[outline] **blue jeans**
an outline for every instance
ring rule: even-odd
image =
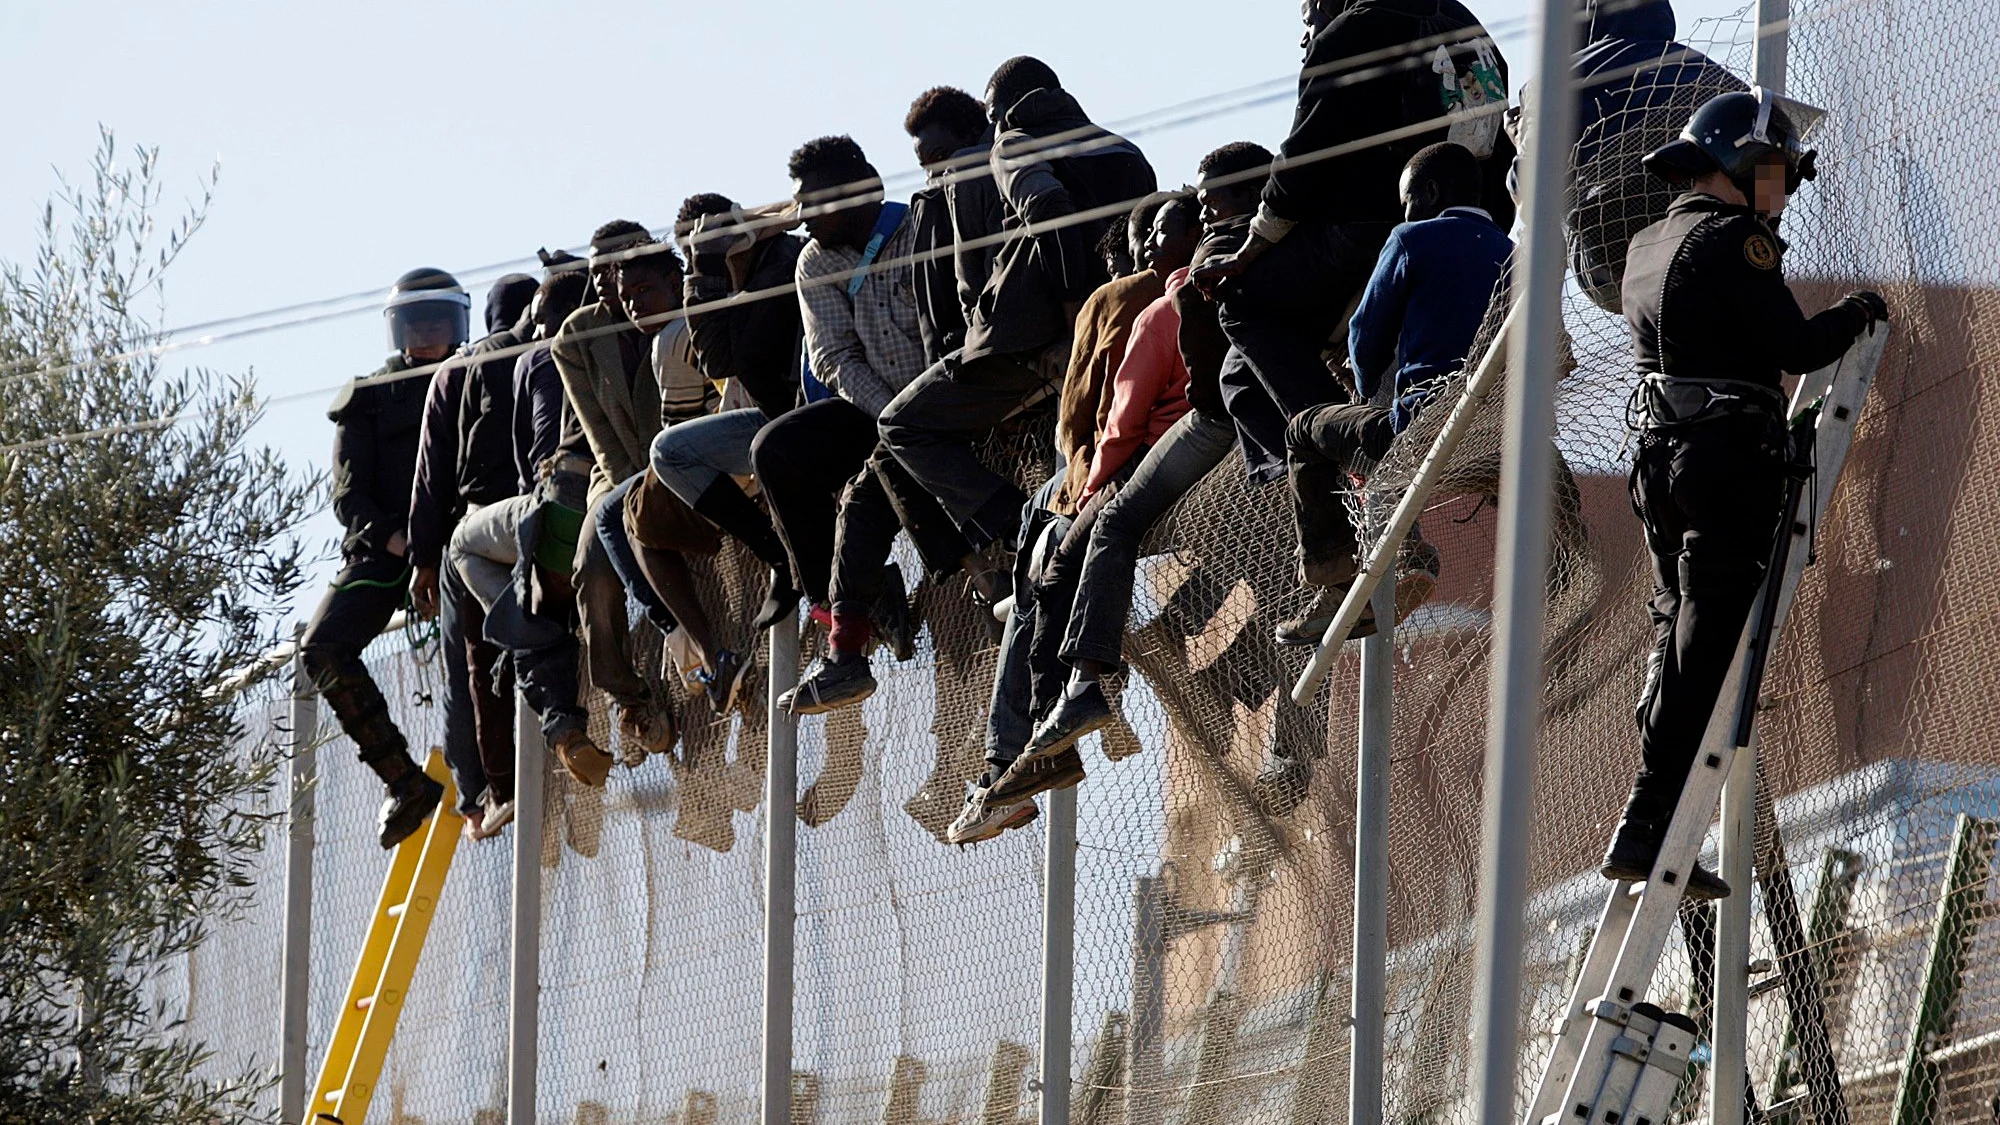
[[[1104,507],[1091,531],[1061,657],[1072,664],[1084,658],[1114,665],[1121,661],[1122,641],[1129,616],[1141,540],[1158,521],[1224,459],[1236,442],[1235,426],[1206,418],[1196,409],[1179,419],[1146,455],[1118,494]]]
[[[473,691],[477,690],[470,665],[466,629],[468,607],[477,605],[454,564],[445,558],[439,568],[439,627],[445,674],[443,710],[443,754],[459,794],[459,811],[464,814],[479,808],[479,798],[490,782],[480,751]],[[499,779],[504,793],[511,793],[511,767],[507,776]]]
[[[1030,661],[1036,618],[1033,583],[1027,579],[1033,545],[1043,526],[1055,517],[1046,506],[1063,484],[1066,467],[1059,466],[1053,476],[1023,505],[1014,571],[1015,603],[1003,631],[989,710],[986,737],[986,761],[1001,770],[1021,753],[1031,735],[1035,717],[1032,708],[1033,671]]]
[[[751,454],[752,442],[769,420],[761,409],[747,408],[679,422],[661,432],[652,444],[651,457],[652,469],[667,487],[692,508],[711,485],[722,476],[750,475],[754,470]]]
[[[640,569],[635,551],[631,543],[624,517],[626,498],[643,478],[642,472],[626,479],[601,498],[591,515],[598,537],[610,565],[631,600],[635,601],[647,618],[664,634],[671,631],[677,624],[671,612]]]

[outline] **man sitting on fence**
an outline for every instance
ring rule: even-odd
[[[617,265],[621,252],[653,242],[643,224],[615,219],[592,234],[589,274],[597,299],[574,312],[555,335],[551,346],[554,363],[594,461],[585,508],[588,513],[574,570],[583,645],[591,683],[614,701],[621,740],[649,751],[664,750],[674,738],[673,722],[629,657],[627,595],[594,529],[607,516],[603,500],[617,485],[645,467],[645,450],[656,425],[658,390],[646,361],[645,339],[628,321],[617,294]]]
[[[526,315],[539,282],[533,276],[509,273],[494,283],[486,302],[487,335],[434,372],[426,400],[408,528],[412,608],[422,617],[439,619],[444,669],[444,752],[448,762],[475,759],[486,783],[484,792],[459,794],[466,836],[486,839],[485,818],[493,808],[511,799],[514,750],[513,684],[510,678],[494,679],[501,651],[483,638],[483,612],[454,567],[442,565],[450,535],[469,503],[485,505],[517,494],[511,446],[512,371],[528,326]],[[456,778],[474,772],[454,766]]]
[[[752,441],[752,459],[804,593],[830,608],[829,657],[780,702],[790,713],[805,716],[859,703],[876,689],[866,654],[878,635],[900,660],[913,655],[914,624],[900,569],[888,561],[898,531],[906,527],[932,573],[950,573],[978,559],[948,515],[883,448],[877,424],[882,411],[926,366],[912,258],[921,231],[908,207],[880,199],[880,177],[853,139],[841,135],[808,142],[792,155],[789,168],[810,241],[798,260],[798,288],[813,401],[764,427]]]
[[[1315,602],[1301,616],[1280,624],[1276,636],[1283,645],[1315,645],[1330,625],[1358,572],[1357,535],[1349,509],[1350,478],[1380,459],[1442,381],[1461,368],[1512,248],[1511,240],[1478,205],[1483,189],[1480,166],[1467,149],[1445,142],[1417,152],[1403,172],[1399,189],[1407,222],[1391,232],[1349,326],[1348,350],[1358,401],[1313,407],[1292,418],[1287,429],[1289,475],[1298,535],[1300,581],[1319,590]],[[1395,596],[1398,621],[1431,596],[1439,566],[1438,551],[1414,531],[1402,550]],[[1365,612],[1353,635],[1366,637],[1378,627],[1371,614]],[[1375,401],[1386,392],[1388,405]]]
[[[662,484],[648,466],[621,483],[606,497],[607,515],[597,522],[597,533],[614,570],[665,637],[680,627],[701,656],[688,658],[687,676],[704,688],[713,716],[731,712],[750,664],[741,655],[720,645],[685,555],[713,556],[720,548],[720,532]],[[716,413],[722,402],[722,392],[702,374],[695,359],[685,317],[673,315],[683,308],[684,270],[672,245],[658,243],[631,250],[618,264],[618,295],[629,319],[649,341],[649,361],[659,395],[659,431]]]
[[[980,462],[974,445],[1055,389],[1073,328],[1075,306],[1107,278],[1090,248],[1113,218],[1092,213],[1114,203],[1123,208],[1157,187],[1153,169],[1135,145],[1094,125],[1046,64],[1024,55],[1001,64],[988,84],[986,108],[1000,130],[990,161],[1005,205],[1011,239],[1002,246],[959,351],[933,366],[897,395],[881,417],[880,432],[889,449],[923,487],[935,494],[975,548],[1011,541],[1026,496],[1016,485]]]
[[[398,375],[412,368],[443,362],[468,336],[470,299],[454,278],[438,269],[416,269],[401,276],[392,288],[385,312],[394,354],[378,372],[345,386],[328,412],[335,425],[332,510],[346,532],[342,542],[343,565],[300,640],[301,665],[357,749],[359,759],[381,778],[388,792],[378,815],[378,843],[389,849],[416,831],[441,802],[443,790],[410,755],[407,740],[390,715],[388,704],[363,661],[362,653],[405,603],[410,576],[406,535],[427,379]]]
[[[1053,787],[1074,784],[1084,776],[1076,741],[1110,723],[1115,716],[1098,680],[1120,663],[1142,539],[1150,529],[1221,462],[1237,443],[1241,426],[1224,407],[1221,382],[1225,367],[1241,355],[1189,340],[1189,333],[1220,332],[1214,303],[1191,285],[1181,285],[1169,297],[1180,315],[1179,346],[1188,375],[1185,393],[1190,409],[1155,439],[1115,495],[1108,496],[1088,531],[1087,544],[1067,544],[1064,551],[1083,550],[1060,652],[1070,677],[1035,727],[1024,749],[983,796],[989,806],[1017,802]],[[1271,153],[1256,145],[1237,142],[1210,152],[1201,163],[1197,195],[1207,227],[1191,266],[1241,247]]]

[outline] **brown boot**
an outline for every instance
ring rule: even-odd
[[[558,736],[555,747],[558,757],[571,777],[580,783],[593,788],[602,788],[616,761],[611,755],[597,746],[583,728],[572,728]]]

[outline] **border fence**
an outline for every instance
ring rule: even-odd
[[[664,676],[683,721],[684,748],[581,789],[527,744],[523,818],[499,840],[458,849],[372,1103],[371,1122],[1010,1125],[1036,1120],[1101,1125],[1310,1125],[1350,1121],[1350,1079],[1379,1080],[1380,1122],[1474,1121],[1476,961],[1500,430],[1498,396],[1421,521],[1446,562],[1437,597],[1386,641],[1348,645],[1310,708],[1286,699],[1307,657],[1269,638],[1304,601],[1290,571],[1283,485],[1251,485],[1233,459],[1190,495],[1148,541],[1118,693],[1119,722],[1085,742],[1088,779],[1028,829],[961,850],[941,841],[980,762],[994,637],[958,580],[914,584],[924,630],[911,663],[875,655],[880,690],[864,707],[788,726],[762,706],[818,645],[775,642],[748,713],[716,720]],[[1751,918],[1744,1046],[1720,1052],[1715,913],[1685,906],[1653,993],[1702,1027],[1675,1120],[1711,1120],[1710,1072],[1742,1071],[1753,1120],[1908,1124],[2000,1120],[2000,930],[1992,888],[2000,830],[2000,410],[2000,212],[1992,201],[2000,38],[1987,0],[1814,0],[1789,19],[1787,92],[1831,111],[1815,140],[1823,173],[1785,217],[1789,273],[1808,308],[1864,285],[1887,293],[1898,323],[1762,699]],[[1524,1106],[1607,888],[1594,870],[1638,758],[1631,714],[1648,639],[1641,537],[1624,495],[1623,407],[1630,382],[1623,325],[1572,282],[1563,295],[1564,360],[1555,367],[1557,480],[1537,770],[1525,850],[1517,1099]],[[377,787],[327,721],[279,689],[257,701],[252,739],[280,738],[294,751],[291,790],[273,795],[265,861],[243,907],[162,981],[162,1002],[222,1070],[272,1073],[269,1108],[295,1120],[324,1052],[386,865],[371,837]],[[439,741],[438,671],[400,635],[387,635],[369,657],[414,746]],[[1382,949],[1380,1078],[1352,1072],[1350,1043],[1373,1034],[1372,981],[1354,976],[1357,926]],[[1748,81],[1758,24],[1750,11],[1685,37]],[[725,551],[706,595],[740,609],[758,578],[747,560]],[[1024,430],[991,450],[1029,480],[1042,471],[1047,435]],[[1784,966],[1802,955],[1825,1001],[1815,1020],[1792,1009]],[[1307,789],[1296,807],[1258,782],[1286,764]],[[1380,915],[1355,908],[1361,869],[1381,872]],[[1805,946],[1779,949],[1773,911],[1794,916]],[[657,675],[660,639],[639,625],[633,642]],[[1370,781],[1387,796],[1385,824],[1355,797]],[[1413,450],[1396,449],[1370,483],[1386,489]],[[1810,1094],[1839,1087],[1839,1115]]]

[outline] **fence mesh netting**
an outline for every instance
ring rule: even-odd
[[[1789,273],[1810,309],[1864,284],[1889,294],[1895,333],[1774,665],[1761,722],[1765,788],[1755,905],[1749,1083],[1760,1109],[1828,1125],[1835,1080],[1852,1121],[1986,1121],[2000,1105],[2000,927],[1991,923],[1995,825],[2000,823],[2000,538],[1989,510],[2000,473],[2000,427],[1985,400],[2000,383],[2000,219],[1989,199],[2000,126],[1990,108],[2000,49],[1985,0],[1823,0],[1799,7],[1790,31],[1789,93],[1832,111],[1815,136],[1822,172],[1785,217]],[[1285,699],[1307,653],[1277,647],[1272,628],[1302,607],[1283,485],[1251,486],[1232,457],[1155,531],[1140,574],[1115,727],[1085,741],[1076,898],[1073,1120],[1094,1125],[1345,1121],[1357,658],[1344,654],[1312,709]],[[880,691],[861,708],[801,723],[799,829],[794,1120],[1011,1125],[1035,1115],[1043,854],[1039,828],[960,850],[941,841],[980,762],[995,635],[957,579],[914,587],[925,628],[912,663],[875,655]],[[551,776],[545,837],[539,1119],[720,1125],[756,1120],[759,1087],[765,743],[761,670],[747,717],[717,722],[675,685],[687,750],[616,774],[600,793]],[[1556,374],[1562,461],[1550,593],[1548,693],[1535,808],[1520,1085],[1525,1100],[1606,891],[1594,869],[1637,762],[1632,706],[1649,637],[1641,537],[1624,495],[1628,338],[1582,252],[1565,300],[1569,358]],[[1399,630],[1395,662],[1386,1120],[1441,1123],[1468,1119],[1468,1042],[1500,403],[1494,395],[1421,522],[1445,562],[1437,595]],[[509,857],[506,843],[460,848],[374,1104],[375,1121],[489,1121],[504,1103]],[[320,1058],[382,873],[371,825],[377,790],[337,737],[322,746],[313,909],[312,1057]],[[273,1063],[282,836],[274,832],[266,881],[180,974],[191,1032],[217,1047],[218,1066]],[[1574,243],[1643,226],[1666,201],[1628,169],[1726,77],[1667,67],[1680,89],[1586,136],[1571,211]],[[1690,906],[1661,966],[1654,994],[1709,1026],[1711,917]],[[416,745],[438,741],[437,675],[394,637],[379,642],[373,662]],[[1755,27],[1747,15],[1688,30],[1687,40],[1743,80]],[[1442,418],[1431,410],[1370,477],[1380,511]],[[1312,766],[1297,807],[1257,780],[1280,758]],[[757,576],[728,555],[712,603],[742,610]],[[1676,1113],[1690,1121],[1706,1114],[1706,1050],[1698,1051]],[[1779,968],[1802,959],[1823,1000],[1810,1021]],[[1026,480],[1040,469],[1028,434],[1001,443]],[[634,647],[657,675],[659,638],[637,629]]]

